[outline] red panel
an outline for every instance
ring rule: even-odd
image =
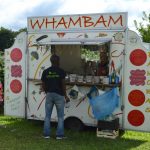
[[[128,120],[131,125],[135,126],[139,126],[143,124],[145,119],[144,115],[141,111],[137,110],[133,110],[129,112],[128,116]]]
[[[19,62],[22,58],[22,53],[20,49],[18,48],[14,48],[11,52],[10,56],[12,60],[12,61],[17,62]]]
[[[133,90],[129,93],[128,98],[129,102],[134,106],[141,106],[145,101],[145,96],[143,92],[139,90]]]
[[[136,49],[132,51],[130,55],[130,60],[132,64],[136,66],[140,66],[144,64],[145,63],[147,59],[147,55],[146,54],[143,50],[139,49]]]
[[[22,85],[20,81],[18,80],[12,80],[10,84],[10,88],[12,92],[17,94],[18,93],[22,90]]]

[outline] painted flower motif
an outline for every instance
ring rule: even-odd
[[[20,65],[12,65],[11,68],[11,76],[14,77],[22,77],[22,66]]]

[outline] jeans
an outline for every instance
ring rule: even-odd
[[[64,134],[64,106],[65,102],[64,100],[64,96],[58,95],[60,94],[55,93],[51,92],[53,93],[47,93],[46,96],[45,109],[45,113],[44,128],[44,136],[50,136],[51,128],[50,122],[51,118],[51,116],[54,104],[56,106],[58,121],[57,129],[56,134],[56,136],[63,136]]]

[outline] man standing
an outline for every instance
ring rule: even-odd
[[[109,65],[108,67],[109,62],[108,57],[108,53],[105,47],[105,45],[103,45],[100,49],[100,63],[98,65],[97,75],[100,76],[108,76],[109,74]]]
[[[69,101],[69,97],[68,99],[66,92],[65,79],[66,74],[64,70],[59,67],[59,56],[58,56],[55,54],[53,54],[50,59],[52,66],[43,71],[41,79],[42,81],[42,87],[46,94],[45,111],[44,130],[44,137],[46,138],[50,138],[51,126],[50,124],[51,116],[54,104],[56,107],[58,119],[58,122],[56,134],[56,139],[61,139],[65,138],[64,135],[64,108],[65,100],[68,101]]]

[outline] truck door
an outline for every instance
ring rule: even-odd
[[[21,117],[25,117],[25,99],[26,83],[25,79],[26,75],[26,34],[27,33],[23,32],[19,34],[15,40],[15,42],[11,48],[5,50],[5,76],[4,103],[4,114],[7,115]]]
[[[150,131],[150,118],[149,120],[150,114],[150,90],[149,86],[150,82],[150,76],[149,67],[150,63],[149,59],[150,55],[149,56],[150,51],[145,48],[142,44],[140,37],[134,32],[133,31],[129,31],[127,32],[126,51],[126,59],[124,69],[124,85],[123,83],[124,89],[124,121],[123,125],[125,129],[141,131]]]

